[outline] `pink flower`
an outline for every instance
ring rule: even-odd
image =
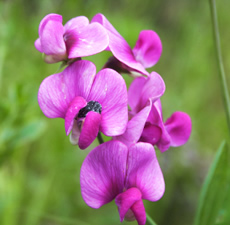
[[[170,146],[175,147],[181,146],[187,142],[191,134],[192,125],[191,120],[188,114],[179,111],[175,112],[167,119],[165,123],[163,122],[163,118],[160,99],[153,104],[148,118],[145,125],[143,132],[139,141],[147,142],[157,146],[162,152],[168,150]]]
[[[128,146],[139,141],[143,142],[147,142],[157,146],[162,152],[166,151],[171,146],[176,147],[185,144],[188,140],[191,134],[191,129],[192,127],[191,120],[188,114],[179,111],[172,114],[172,115],[164,124],[162,113],[160,98],[163,94],[165,89],[164,83],[161,77],[156,73],[152,72],[148,78],[142,77],[138,77],[132,82],[128,91],[128,102],[131,109],[130,114],[131,118],[127,125],[127,128],[124,134],[114,137],[115,140],[120,140]]]
[[[93,208],[99,208],[103,205],[115,199],[115,203],[117,204],[121,222],[125,219],[130,220],[136,219],[139,225],[144,225],[146,221],[146,215],[142,199],[145,199],[151,201],[157,201],[163,196],[165,188],[164,178],[157,159],[153,146],[147,143],[140,143],[134,144],[129,147],[118,141],[111,141],[100,145],[90,152],[82,164],[80,175],[80,180],[82,196],[87,205]]]
[[[110,69],[103,69],[96,75],[96,69],[94,64],[85,60],[81,60],[73,63],[64,70],[63,72],[49,76],[44,80],[40,86],[38,94],[38,102],[41,109],[46,116],[50,118],[55,118],[59,117],[65,119],[65,130],[67,136],[72,131],[70,139],[73,144],[78,144],[81,149],[87,148],[97,136],[99,131],[108,136],[119,135],[125,131],[128,119],[127,100],[127,92],[124,79],[116,72]]]
[[[98,23],[90,23],[86,17],[82,16],[76,17],[70,20],[63,26],[62,23],[62,16],[57,14],[49,14],[44,17],[40,23],[39,28],[39,38],[35,42],[35,46],[37,50],[45,54],[45,61],[48,63],[55,63],[60,61],[92,55],[100,52],[104,50],[108,45],[108,36],[105,29]]]
[[[92,22],[97,22],[103,25],[106,29],[108,33],[109,39],[109,45],[107,49],[113,53],[114,57],[111,57],[105,67],[113,68],[118,71],[125,72],[136,72],[140,74],[147,75],[148,77],[148,72],[144,69],[151,67],[157,63],[161,55],[162,51],[162,46],[161,41],[158,35],[154,31],[150,30],[144,30],[140,32],[138,39],[135,46],[132,50],[128,44],[125,40],[116,30],[112,25],[106,18],[103,14],[97,14],[93,17]]]
[[[155,72],[151,72],[148,78],[143,77],[139,77],[134,80],[131,84],[128,93],[128,102],[131,109],[129,113],[131,119],[130,120],[127,125],[127,129],[123,134],[112,138],[115,140],[120,140],[128,146],[135,143],[139,141],[145,125],[150,113],[153,103],[159,99],[163,95],[165,91],[165,84],[163,80],[160,75]]]

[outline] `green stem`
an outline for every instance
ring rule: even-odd
[[[216,50],[216,54],[218,63],[219,71],[219,77],[221,82],[222,96],[223,96],[225,109],[229,133],[230,135],[230,102],[228,88],[226,80],[226,78],[223,63],[221,49],[220,42],[220,38],[218,26],[217,15],[216,4],[215,0],[210,0],[211,18],[212,18],[213,32]]]
[[[146,211],[146,216],[148,224],[151,225],[157,225],[147,213]]]
[[[99,142],[99,144],[105,143],[104,142],[104,141],[102,137],[101,132],[98,132],[98,134],[97,138]]]
[[[57,73],[59,73],[63,67],[64,67],[68,64],[67,63],[66,61],[63,61],[60,65],[56,72]]]

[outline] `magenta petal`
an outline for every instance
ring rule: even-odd
[[[125,216],[128,211],[136,201],[141,200],[142,195],[139,189],[134,187],[133,187],[131,188],[130,188],[124,192],[116,196],[115,201],[115,202],[118,207],[119,215],[120,215],[120,219],[121,223],[123,221]]]
[[[97,22],[103,25],[104,28],[107,29],[109,37],[109,48],[113,54],[116,58],[127,66],[131,68],[131,70],[135,71],[148,76],[148,73],[141,64],[142,63],[137,62],[130,47],[123,37],[119,34],[109,21],[108,21],[104,15],[100,14],[97,14],[93,17],[92,22]]]
[[[158,100],[153,103],[155,104],[152,104],[152,106],[151,111],[149,115],[148,120],[151,124],[160,126],[160,127],[164,126],[163,119],[162,110],[161,101],[159,98]]]
[[[152,108],[148,118],[148,122],[147,122],[145,127],[141,139],[140,137],[140,141],[148,142],[154,145],[157,145],[161,152],[163,152],[169,149],[170,145],[171,139],[165,127],[163,120],[161,102],[159,98],[152,106]]]
[[[141,108],[145,106],[147,101],[148,101],[150,98],[153,103],[163,95],[165,90],[165,84],[163,80],[160,75],[155,72],[152,72],[149,77],[147,81],[142,90],[142,94],[140,104]]]
[[[145,126],[141,137],[139,141],[147,142],[152,144],[154,145],[158,143],[166,144],[166,142],[169,146],[170,141],[171,140],[167,138],[169,137],[166,130],[165,130],[163,121],[162,117],[161,102],[159,98],[152,106],[151,110],[149,114],[148,120]],[[166,141],[165,139],[166,137]]]
[[[140,108],[140,106],[139,106],[142,93],[142,91],[147,81],[147,78],[142,77],[138,77],[134,79],[130,86],[128,90],[128,103],[131,109],[134,113],[137,113]]]
[[[143,132],[139,141],[142,142],[146,142],[150,143],[154,145],[160,140],[162,133],[162,131],[160,127],[153,125],[152,125],[148,123],[149,124],[145,125]]]
[[[66,96],[66,91],[62,91],[62,85],[64,82],[63,76],[60,72],[60,74],[55,74],[48,77],[44,79],[40,86],[38,93],[38,102],[40,107],[42,111],[45,115],[46,116],[50,118],[55,118],[59,117],[64,118],[67,110],[70,103],[73,99],[75,97]]]
[[[43,53],[45,53],[45,57],[44,60],[48,63],[53,63],[66,59],[66,50],[65,43],[63,39],[64,29],[62,23],[62,16],[57,14],[50,14],[46,16],[45,16],[40,23],[39,28],[39,37],[35,42],[35,46],[37,50]]]
[[[39,36],[40,36],[41,47],[43,52],[47,55],[62,55],[64,59],[65,58],[66,52],[66,48],[65,43],[63,38],[64,32],[64,28],[62,24],[58,21],[49,20],[45,25],[44,28]]]
[[[79,96],[78,96],[74,98],[74,99],[71,103],[66,113],[65,118],[65,127],[66,135],[70,135],[69,134],[72,129],[74,121],[74,119],[77,115],[80,109],[86,106],[87,104],[86,100],[83,98]]]
[[[81,190],[82,196],[84,200],[90,207],[94,208],[98,208],[107,203],[113,200],[117,195],[123,191],[126,171],[126,162],[127,158],[128,150],[126,146],[120,142],[116,141],[110,141],[100,145],[90,152],[83,162],[80,173],[80,180]]]
[[[98,134],[101,120],[101,114],[98,113],[93,111],[89,111],[91,112],[88,112],[82,126],[81,134],[80,135],[78,144],[80,149],[84,149],[86,148],[94,141]]]
[[[46,25],[49,21],[55,21],[60,23],[61,25],[62,23],[62,16],[58,14],[54,14],[52,13],[47,15],[42,19],[42,20],[39,25],[39,36],[41,35]]]
[[[148,121],[141,136],[140,141],[148,142],[154,145],[155,145],[155,143],[162,153],[163,152],[169,149],[170,146],[174,146],[174,147],[182,145],[187,142],[190,136],[191,132],[191,120],[189,116],[185,113],[181,112],[176,112],[167,120],[165,124],[163,122],[162,116],[161,105],[160,100],[157,100],[153,105],[150,113],[148,119]]]
[[[102,108],[102,112],[101,113],[102,117],[100,129],[105,135],[110,136],[114,136],[119,135],[125,132],[126,127],[128,119],[127,96],[126,84],[122,76],[115,71],[111,69],[102,69],[96,76],[89,96],[87,101],[97,101],[101,104]]]
[[[156,145],[162,153],[169,149],[171,145],[171,141],[170,137],[168,133],[165,129],[164,127],[161,138]]]
[[[179,111],[173,113],[170,118],[167,119],[165,123],[165,128],[167,131],[171,139],[171,146],[178,147],[176,146],[180,146],[186,143],[188,140],[190,136],[192,127],[192,123],[190,118],[189,115],[183,112],[179,112]]]
[[[43,53],[41,45],[40,38],[38,38],[34,43],[35,47],[39,52]]]
[[[162,44],[160,39],[156,32],[155,32],[151,30],[144,30],[140,32],[139,37],[133,50],[134,55],[137,61],[141,63],[145,68],[147,68],[151,67],[157,63],[161,55],[162,51]]]
[[[160,75],[155,72],[152,72],[148,78],[140,77],[136,78],[131,84],[128,92],[128,96],[129,104],[133,111],[136,112],[140,111],[143,107],[145,107],[149,99],[150,101],[151,99],[152,103],[153,103],[163,95],[165,90],[165,85],[163,80]]]
[[[68,57],[71,58],[82,57],[92,55],[98,53],[102,51],[108,46],[109,40],[106,30],[103,28],[101,24],[97,23],[92,23],[85,27],[84,27],[80,30],[74,29],[76,30],[67,31],[65,35],[67,36],[66,43],[68,51]]]
[[[76,30],[77,33],[77,30],[81,30],[89,24],[89,21],[87,17],[83,16],[79,16],[74,18],[73,18],[67,22],[64,26],[65,34],[66,36],[66,33],[72,30]]]
[[[131,208],[132,212],[133,212],[138,223],[138,225],[145,225],[146,223],[146,214],[143,202],[144,201],[140,200],[136,202],[135,202]]]
[[[164,194],[165,186],[163,175],[157,159],[155,151],[152,145],[147,143],[142,143],[140,142],[134,145],[129,148],[129,152],[127,164],[128,168],[127,173],[126,187],[128,188],[133,187],[137,187],[141,191],[142,195],[142,199],[146,199],[152,201],[156,201],[160,199]]]
[[[132,119],[128,122],[127,127],[125,133],[119,136],[117,136],[113,137],[114,140],[118,140],[122,142],[128,146],[128,147],[132,144],[136,143],[139,139],[142,133],[147,119],[151,108],[151,104],[148,106],[147,106],[131,118]]]
[[[80,96],[86,99],[90,91],[94,78],[96,71],[94,64],[90,62],[85,60],[81,60],[71,64],[63,72],[56,74],[52,75],[44,79],[40,86],[38,94],[38,102],[41,109],[46,116],[50,118],[54,118],[58,117],[65,118],[65,116],[70,104],[76,96]]]

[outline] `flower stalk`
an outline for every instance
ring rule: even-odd
[[[101,132],[98,132],[97,138],[99,143],[100,144],[104,143],[103,136],[102,138]]]
[[[213,33],[216,51],[216,53],[218,64],[219,74],[219,78],[221,82],[222,95],[223,97],[225,110],[227,121],[229,133],[230,135],[230,104],[229,93],[227,84],[226,77],[224,69],[222,55],[220,42],[220,38],[218,24],[217,15],[216,4],[215,0],[210,0],[211,19],[212,19]]]
[[[149,225],[157,225],[148,214],[146,211],[146,218]]]

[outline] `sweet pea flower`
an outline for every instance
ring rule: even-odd
[[[78,144],[81,149],[87,148],[94,140],[97,136],[99,131],[108,136],[119,135],[125,131],[128,119],[127,98],[127,93],[125,81],[117,72],[111,69],[104,69],[96,74],[96,67],[91,61],[81,60],[73,63],[60,73],[54,74],[44,79],[39,89],[38,96],[38,103],[43,113],[50,118],[61,118],[65,119],[65,130],[67,136],[72,131],[70,138],[71,144]]]
[[[191,120],[188,114],[179,111],[175,112],[167,119],[165,123],[163,121],[162,108],[160,99],[153,104],[147,120],[142,134],[139,141],[147,142],[157,146],[161,152],[168,150],[170,146],[175,147],[181,146],[187,142],[191,134],[192,125]]]
[[[118,140],[123,142],[128,146],[135,143],[139,141],[140,138],[153,105],[165,92],[165,84],[163,80],[159,74],[155,72],[151,72],[148,78],[140,77],[135,79],[130,86],[128,93],[128,102],[131,109],[129,113],[130,119],[127,125],[126,131],[121,135],[113,137],[114,140]]]
[[[103,205],[108,203],[114,199],[119,211],[120,219],[121,223],[124,219],[129,220],[134,220],[136,219],[139,225],[144,225],[146,222],[146,215],[144,205],[142,200],[157,201],[163,196],[165,188],[164,178],[155,153],[153,146],[147,143],[139,143],[131,145],[129,148],[120,141],[110,141],[100,145],[91,151],[85,159],[82,165],[80,173],[80,183],[82,196],[87,205],[93,208],[99,208]]]
[[[139,77],[134,80],[131,84],[128,91],[128,102],[131,109],[129,113],[132,119],[128,122],[126,131],[121,135],[114,137],[113,139],[122,141],[124,143],[128,146],[139,141],[143,142],[147,142],[157,146],[161,152],[168,150],[170,146],[175,147],[181,146],[187,142],[191,134],[191,130],[192,126],[191,120],[188,114],[178,111],[173,113],[171,117],[164,123],[163,120],[162,110],[160,98],[163,94],[165,89],[164,82],[156,72],[152,72],[148,78],[143,77]]]
[[[134,48],[132,50],[130,47],[123,37],[122,37],[107,19],[103,14],[97,14],[93,17],[92,22],[97,22],[103,25],[103,27],[107,30],[109,38],[109,47],[105,50],[110,50],[114,56],[109,59],[105,67],[114,69],[120,72],[132,73],[133,76],[139,76],[142,74],[148,76],[148,72],[144,69],[151,67],[157,63],[161,55],[162,51],[162,46],[161,41],[157,33],[151,30],[144,30],[140,32],[138,39]]]
[[[37,50],[45,54],[44,60],[48,63],[55,63],[61,61],[68,61],[68,59],[81,58],[79,57],[89,56],[100,52],[104,50],[108,45],[108,36],[106,31],[101,24],[93,22],[89,24],[89,20],[83,16],[76,17],[70,20],[63,26],[62,23],[62,16],[57,14],[49,14],[44,17],[40,23],[39,28],[39,38],[35,42],[35,46]]]

